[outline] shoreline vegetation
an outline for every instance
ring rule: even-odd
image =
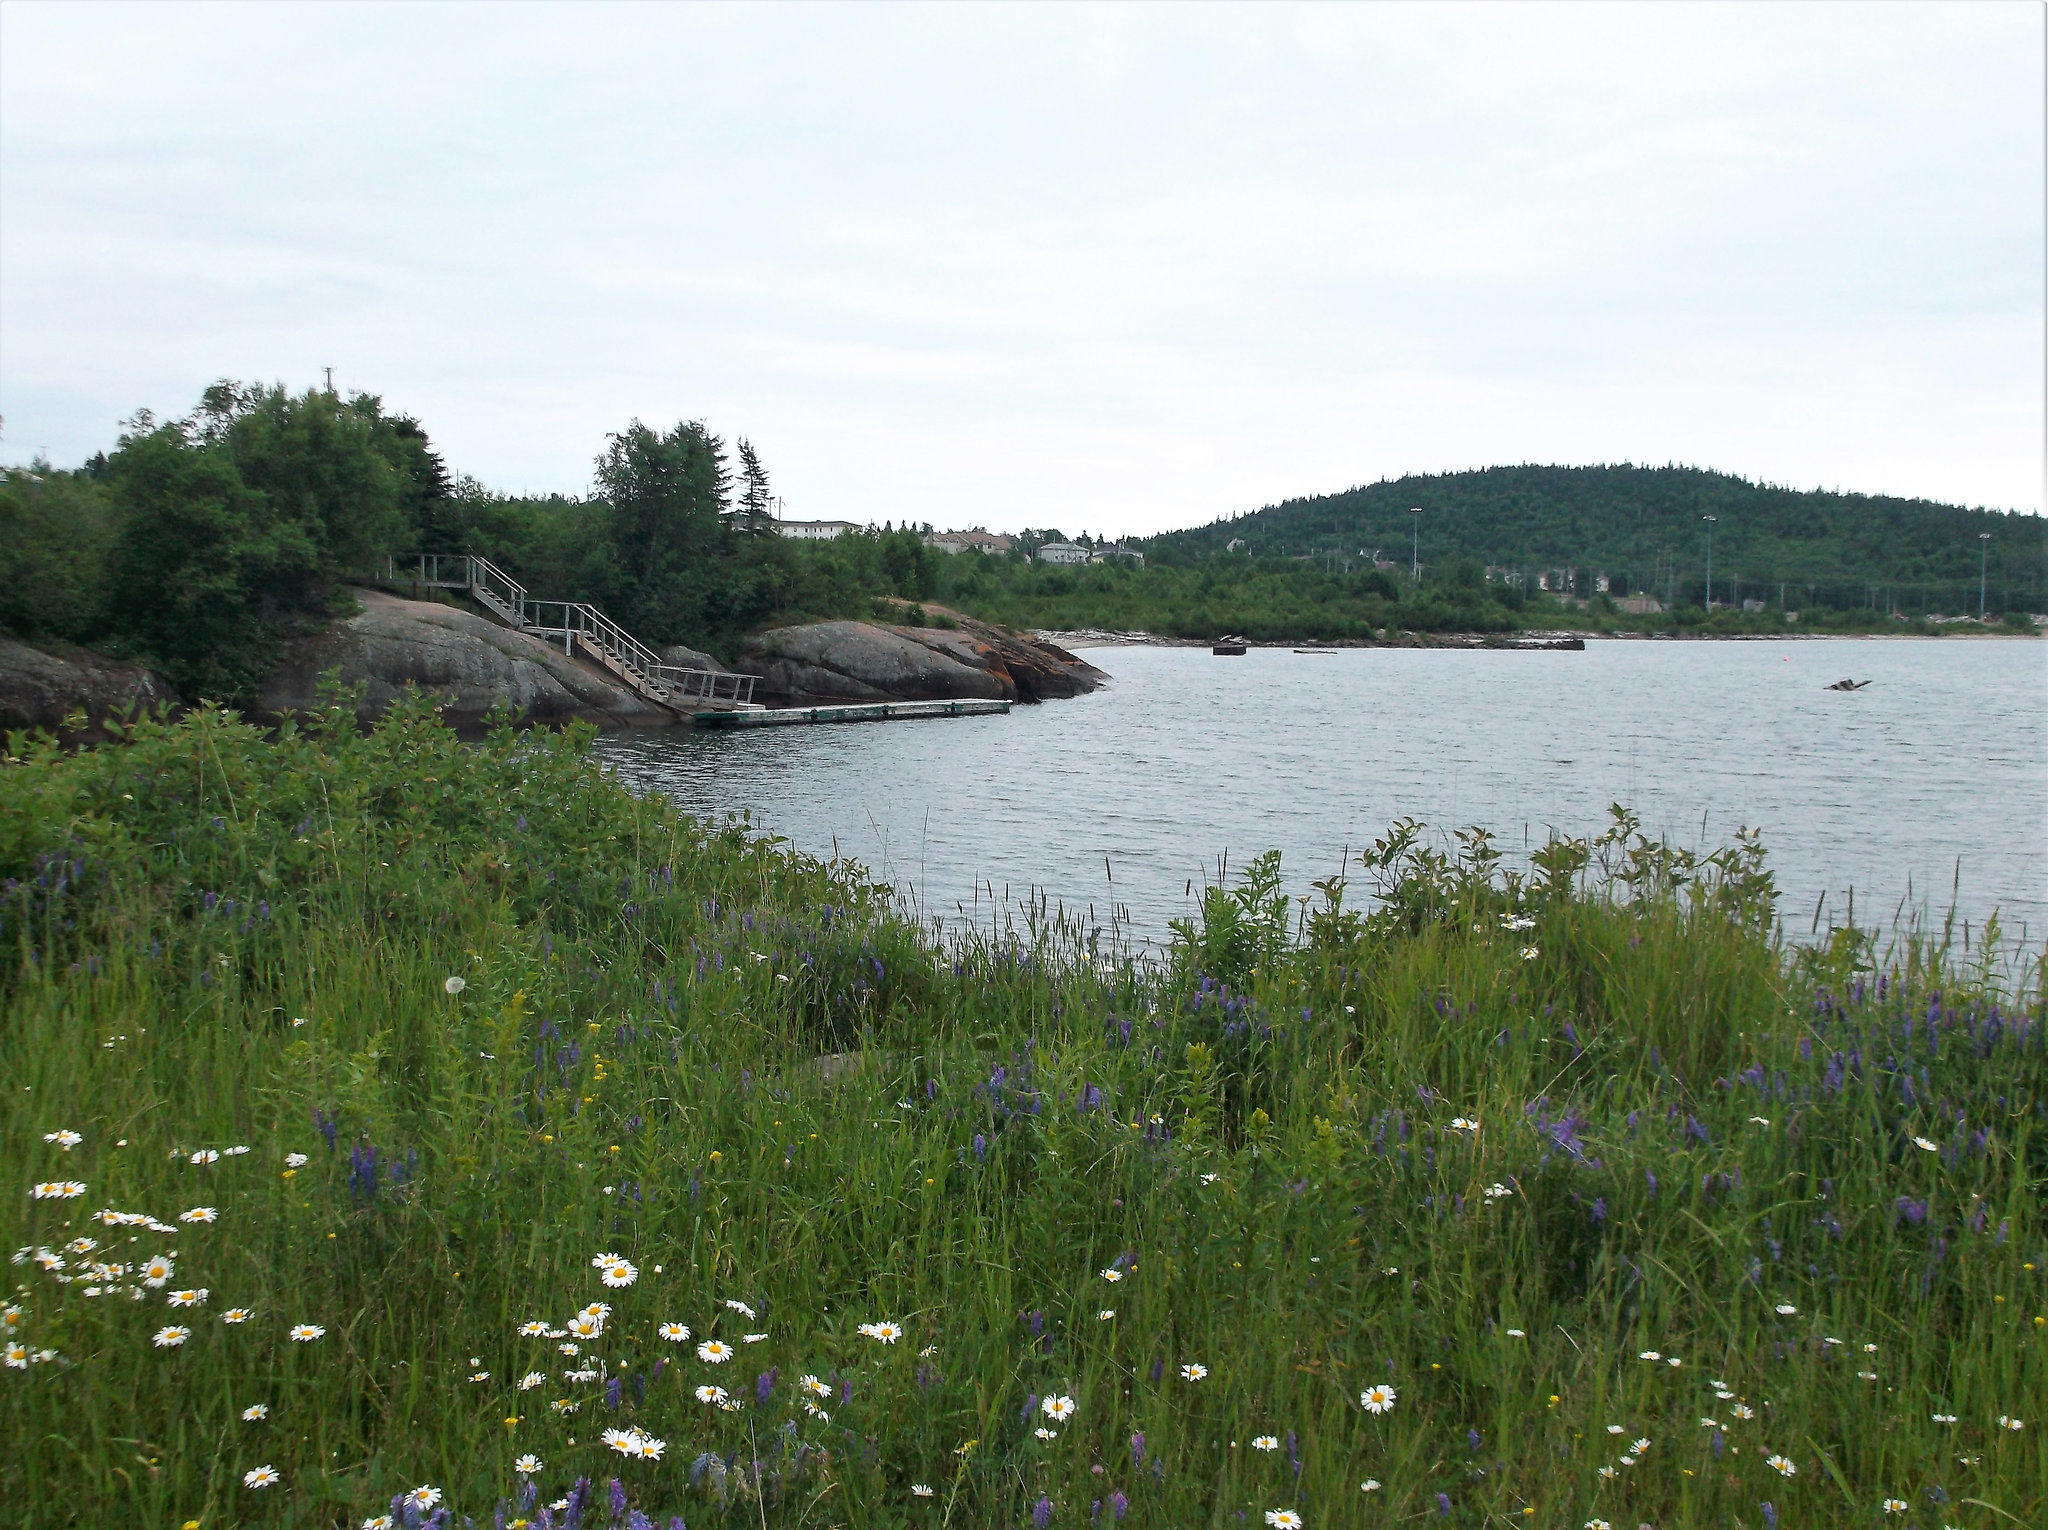
[[[458,739],[414,696],[364,730],[340,695],[306,726],[263,732],[213,708],[117,724],[97,749],[11,734],[0,770],[0,1138],[10,1170],[0,1489],[12,1523],[214,1526],[942,1526],[1735,1525],[2039,1523],[2048,1511],[2048,1032],[2042,961],[1997,929],[1786,929],[1755,837],[1702,857],[1647,840],[1624,811],[1599,838],[1552,841],[1515,866],[1477,829],[1441,845],[1405,822],[1298,905],[1268,855],[1204,898],[1162,959],[1138,963],[1043,918],[937,945],[855,862],[814,860],[739,823],[696,822],[602,774],[586,726]]]
[[[387,409],[381,397],[223,381],[206,389],[189,417],[165,421],[138,410],[111,450],[69,471],[39,460],[0,475],[0,637],[34,649],[25,666],[47,679],[76,648],[92,670],[143,665],[178,697],[253,710],[304,646],[330,640],[358,614],[352,588],[418,552],[484,555],[539,600],[591,602],[643,643],[733,666],[773,634],[856,621],[939,631],[973,620],[1007,632],[1118,630],[1207,643],[1232,634],[1260,643],[1460,642],[1552,631],[1701,635],[1993,631],[2039,635],[2048,612],[2048,525],[2040,517],[1902,499],[1792,490],[1684,468],[1519,466],[1390,480],[1121,545],[1083,536],[1059,555],[1096,561],[1051,565],[1033,555],[1064,534],[1026,529],[1005,553],[941,552],[909,518],[814,541],[778,534],[777,499],[761,452],[693,420],[659,430],[636,420],[604,438],[586,496],[514,497],[448,470],[419,419]]]

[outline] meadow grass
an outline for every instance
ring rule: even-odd
[[[1512,875],[1476,831],[1445,854],[1403,824],[1363,858],[1373,897],[1329,883],[1316,909],[1289,907],[1269,858],[1208,898],[1157,965],[1107,958],[1060,925],[939,947],[852,863],[825,863],[631,795],[596,770],[584,734],[500,733],[465,746],[414,703],[360,736],[345,716],[271,738],[206,710],[74,753],[15,737],[0,775],[0,1087],[12,1296],[0,1396],[0,1512],[11,1525],[358,1526],[367,1522],[541,1525],[1155,1526],[2040,1524],[2048,1513],[2048,1271],[2042,969],[1999,944],[1783,938],[1754,841],[1699,860],[1647,841],[1624,814],[1601,840],[1553,842]]]

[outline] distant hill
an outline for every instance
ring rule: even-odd
[[[1619,587],[1698,601],[1704,591],[1708,515],[1712,523],[1715,599],[1726,600],[1737,585],[1761,597],[1787,584],[1787,602],[1849,607],[1890,596],[1925,610],[1975,610],[1981,533],[1989,532],[1989,606],[1995,610],[2048,611],[2048,521],[2037,515],[1973,509],[1924,500],[1788,489],[1698,469],[1623,465],[1575,467],[1525,465],[1392,480],[1278,505],[1146,541],[1145,552],[1156,562],[1181,563],[1224,554],[1233,541],[1238,556],[1357,560],[1373,553],[1407,571],[1415,534],[1422,564],[1435,569],[1462,562],[1515,570],[1527,576],[1569,568],[1607,576]]]

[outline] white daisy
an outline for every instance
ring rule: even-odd
[[[289,1338],[295,1342],[310,1343],[324,1337],[325,1330],[323,1326],[312,1324],[298,1324],[289,1329]]]
[[[1360,1393],[1360,1403],[1365,1410],[1376,1415],[1388,1413],[1397,1401],[1397,1394],[1391,1386],[1384,1384],[1376,1384]]]
[[[691,1330],[684,1324],[673,1322],[661,1324],[657,1330],[659,1337],[665,1340],[678,1343],[687,1341],[691,1335]]]
[[[258,1403],[245,1408],[240,1415],[242,1420],[246,1422],[254,1422],[259,1421],[267,1417],[270,1411],[268,1405]]]
[[[259,1489],[273,1485],[280,1480],[280,1475],[272,1466],[264,1465],[246,1472],[243,1479],[246,1488]]]
[[[736,1351],[732,1347],[714,1339],[698,1344],[696,1352],[699,1359],[708,1363],[719,1364],[730,1360]]]
[[[1075,1413],[1077,1405],[1069,1395],[1046,1396],[1042,1401],[1041,1408],[1044,1413],[1056,1421],[1064,1421]]]

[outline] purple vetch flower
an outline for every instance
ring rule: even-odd
[[[1475,1454],[1479,1452],[1481,1448],[1482,1438],[1479,1432],[1475,1429],[1468,1429],[1467,1434],[1468,1447]]]
[[[1145,1463],[1147,1452],[1145,1435],[1140,1431],[1134,1431],[1130,1437],[1131,1455],[1134,1468],[1142,1467]]]
[[[757,1378],[756,1387],[757,1403],[765,1404],[773,1391],[780,1369],[772,1366],[768,1371],[761,1373]]]
[[[627,1494],[620,1479],[615,1478],[610,1481],[609,1492],[612,1515],[615,1519],[624,1514],[627,1506]]]
[[[1036,1530],[1045,1530],[1050,1523],[1053,1511],[1053,1504],[1049,1496],[1041,1495],[1033,1509],[1033,1523]]]
[[[1286,1437],[1286,1447],[1290,1460],[1294,1476],[1298,1479],[1303,1469],[1298,1447],[1298,1437],[1294,1430],[1290,1429]]]
[[[1450,1501],[1445,1493],[1439,1492],[1435,1495],[1438,1508],[1439,1517],[1448,1517],[1451,1511]]]
[[[1163,1359],[1155,1358],[1151,1365],[1149,1373],[1149,1379],[1154,1382],[1158,1382],[1161,1378],[1163,1373]]]
[[[606,1382],[606,1408],[615,1410],[620,1405],[622,1386],[620,1378],[612,1377]]]
[[[1112,1514],[1113,1521],[1120,1521],[1128,1511],[1128,1497],[1120,1490],[1112,1493],[1108,1501]]]
[[[1773,1504],[1768,1501],[1762,1501],[1759,1506],[1766,1530],[1778,1530],[1779,1518]]]
[[[1596,1198],[1591,1208],[1591,1219],[1595,1225],[1603,1225],[1607,1219],[1607,1209],[1604,1197]]]
[[[976,1133],[972,1141],[972,1149],[977,1162],[985,1161],[988,1144],[988,1140],[984,1134]]]

